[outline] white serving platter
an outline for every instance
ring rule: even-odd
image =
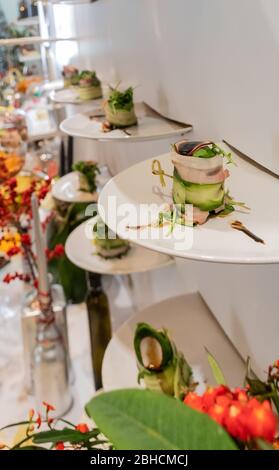
[[[52,196],[59,200],[70,203],[87,202],[96,202],[98,198],[98,194],[102,187],[108,182],[111,177],[108,167],[105,165],[99,167],[100,171],[96,178],[97,187],[97,191],[94,193],[83,191],[80,190],[80,186],[79,173],[76,171],[71,172],[63,176],[57,180],[54,184],[52,188]]]
[[[60,124],[60,129],[65,133],[72,136],[103,141],[142,141],[179,136],[181,137],[192,130],[192,126],[188,124],[182,123],[165,118],[144,103],[136,103],[135,108],[138,119],[138,124],[124,130],[118,129],[108,132],[102,132],[102,123],[105,118],[100,115],[99,111],[94,110],[90,112],[77,114],[66,119]],[[94,118],[94,112],[98,115]]]
[[[79,202],[96,202],[98,198],[97,192],[92,193],[83,191],[80,190],[80,186],[79,173],[74,171],[63,176],[57,180],[54,184],[52,188],[52,193],[53,197],[61,201],[72,203]]]
[[[103,386],[105,391],[116,389],[138,387],[136,359],[133,346],[134,333],[138,322],[146,322],[157,328],[166,328],[174,341],[179,351],[182,351],[186,359],[193,369],[194,377],[200,383],[199,392],[203,392],[204,384],[216,385],[211,370],[208,364],[205,347],[211,352],[220,364],[228,384],[233,387],[242,385],[245,374],[245,364],[202,299],[198,294],[190,294],[169,299],[151,306],[134,315],[115,332],[106,350],[103,362],[102,371]]]
[[[266,172],[233,153],[233,157],[237,166],[229,165],[231,175],[227,181],[226,186],[235,200],[244,201],[251,210],[249,214],[238,210],[227,217],[210,219],[206,224],[192,228],[176,225],[172,233],[168,236],[162,228],[143,228],[139,230],[126,229],[128,225],[133,226],[146,224],[151,219],[156,220],[158,212],[156,207],[152,212],[153,216],[148,218],[148,210],[140,210],[141,203],[160,205],[165,202],[171,202],[172,178],[165,178],[167,187],[161,188],[159,177],[152,175],[151,167],[153,159],[147,160],[131,167],[120,173],[110,180],[101,192],[99,199],[99,212],[106,224],[121,236],[131,240],[141,246],[174,256],[196,260],[225,263],[258,264],[279,263],[279,212],[278,208],[279,192],[279,183],[278,178]],[[258,243],[242,233],[231,228],[230,223],[235,220],[239,220],[255,234],[264,240],[265,244]],[[170,154],[165,154],[155,158],[159,160],[163,169],[171,175],[173,170]],[[122,217],[119,213],[123,203],[134,209],[133,213],[126,215],[125,224]],[[115,212],[110,204],[112,200],[117,209],[117,223],[115,223]],[[226,151],[231,150],[226,144],[220,144]]]
[[[141,272],[145,272],[167,266],[173,263],[173,259],[171,257],[164,255],[133,245],[127,254],[121,258],[111,259],[104,259],[97,254],[92,238],[93,230],[96,220],[96,216],[80,225],[70,234],[66,242],[65,249],[67,257],[77,266],[87,271],[103,274],[114,275],[123,275]]]
[[[64,88],[60,90],[53,90],[49,95],[51,100],[57,103],[62,104],[77,104],[92,103],[92,105],[100,106],[102,101],[101,99],[91,100],[82,100],[80,99],[78,94],[74,87],[70,87],[68,88]]]

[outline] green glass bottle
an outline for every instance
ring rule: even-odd
[[[106,348],[111,337],[111,325],[109,305],[108,299],[102,287],[101,275],[87,272],[88,292],[86,300],[87,307],[90,336],[91,350],[92,364],[96,390],[102,388],[102,379],[101,372],[103,359]]]

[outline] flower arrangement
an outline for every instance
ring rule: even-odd
[[[31,198],[32,194],[36,193],[39,200],[42,201],[48,193],[50,188],[50,180],[44,181],[34,177],[29,178],[27,186],[22,190],[19,183],[20,179],[15,177],[8,180],[2,184],[0,194],[0,227],[1,231],[0,242],[0,246],[6,246],[6,256],[9,258],[21,253],[28,267],[25,272],[7,273],[2,281],[9,283],[16,278],[37,288],[37,274],[36,257],[32,248],[32,239],[31,235],[32,221]],[[49,261],[54,258],[62,256],[64,252],[63,244],[59,244],[51,250],[45,250]],[[48,222],[48,218],[43,225],[44,230]]]
[[[261,439],[271,443],[275,441],[277,429],[277,418],[274,413],[268,400],[261,402],[256,398],[249,394],[249,388],[232,390],[222,384],[214,388],[210,386],[201,397],[194,392],[189,392],[184,399],[184,403],[192,408],[208,415],[223,427],[232,437],[238,441],[240,448],[246,446],[249,448],[255,448],[255,439]]]
[[[169,339],[165,330],[156,330],[146,324],[141,324],[136,331],[135,343],[140,375],[145,379],[147,388],[150,383],[152,390],[133,389],[112,391],[95,396],[85,407],[88,416],[92,418],[98,427],[91,429],[84,423],[75,425],[64,419],[53,420],[49,414],[54,408],[44,402],[46,412],[43,420],[39,413],[36,419],[33,409],[29,413],[29,420],[21,423],[16,423],[5,428],[21,425],[26,425],[26,436],[19,442],[10,447],[2,442],[1,447],[15,449],[21,448],[34,449],[43,448],[60,450],[69,449],[91,449],[96,448],[126,450],[273,450],[279,449],[278,430],[279,392],[279,360],[269,367],[266,382],[262,381],[250,372],[250,361],[247,362],[246,385],[242,388],[230,389],[225,383],[224,375],[214,357],[207,352],[210,366],[218,384],[214,387],[210,386],[201,396],[195,392],[195,382],[187,382],[183,393],[174,394],[175,387],[170,386],[170,382],[178,383],[174,369],[181,372],[182,364],[170,371],[170,366],[182,357]],[[152,333],[152,342],[158,340],[156,358],[150,342],[147,348],[141,348],[141,341],[146,341],[148,330]],[[164,359],[168,350],[172,352],[171,364],[168,359],[165,364],[158,364],[158,346],[165,350],[161,356]],[[150,369],[145,352],[149,351],[157,368]],[[48,431],[39,431],[42,423],[48,427]],[[158,386],[157,379],[161,381],[167,380],[167,389],[162,383]],[[191,377],[190,368],[183,357],[183,364],[188,366],[188,377]],[[184,383],[180,381],[180,393],[183,389]],[[151,373],[146,382],[147,369]]]
[[[86,423],[80,423],[76,425],[67,420],[61,418],[57,419],[52,418],[51,413],[56,410],[53,406],[43,401],[44,412],[42,417],[41,413],[36,413],[34,409],[30,409],[28,415],[28,420],[1,428],[3,431],[11,427],[20,425],[25,427],[25,431],[22,438],[10,446],[3,442],[0,442],[0,450],[16,450],[20,449],[31,450],[69,450],[89,450],[102,445],[110,448],[107,440],[102,437],[100,431],[96,428],[90,430]],[[57,425],[68,425],[62,429],[57,429]],[[43,426],[47,430],[42,430]]]

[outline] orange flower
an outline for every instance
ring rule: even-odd
[[[247,420],[247,416],[245,412],[245,407],[241,404],[235,401],[231,405],[228,410],[227,414],[224,421],[224,426],[229,433],[234,437],[239,439],[242,441],[246,442],[250,440],[250,432],[248,426]]]
[[[193,392],[189,392],[185,397],[184,399],[184,403],[190,407],[198,411],[203,412],[204,410],[203,404],[202,401],[202,397],[198,396],[197,394]]]
[[[232,391],[223,385],[215,388],[209,388],[201,397],[191,391],[184,399],[184,403],[192,408],[205,413],[225,428],[230,435],[244,442],[247,442],[254,438],[261,438],[269,442],[273,442],[276,434],[277,420],[268,401],[261,403],[255,398],[250,398],[247,394],[247,389],[236,389]]]
[[[55,408],[51,405],[44,401],[42,402],[43,404],[46,408],[46,412],[48,413],[50,411],[55,411]]]
[[[31,421],[33,418],[35,413],[34,409],[31,408],[29,411],[29,420]]]
[[[228,409],[226,405],[222,404],[217,404],[217,403],[211,407],[208,412],[209,416],[221,425],[223,425],[225,417],[227,413]]]
[[[89,429],[86,423],[82,423],[78,424],[75,428],[82,433],[86,433],[89,432]]]
[[[272,411],[270,404],[267,400],[262,403],[260,403],[254,398],[249,401],[248,405],[249,413],[248,426],[252,437],[259,437],[271,443],[275,438],[277,426],[277,421],[275,416]]]
[[[239,388],[236,388],[233,393],[235,399],[238,401],[243,403],[248,402],[248,398],[249,399],[247,394],[247,390]]]
[[[36,420],[37,428],[38,430],[40,428],[42,421],[40,413],[38,413],[38,416]]]
[[[55,445],[55,449],[58,450],[64,450],[65,448],[64,443],[62,442],[57,442]]]
[[[18,246],[14,246],[10,248],[7,252],[7,256],[10,257],[11,257],[21,252],[21,250]]]
[[[224,386],[225,385],[220,385],[220,386],[213,388],[211,387],[207,389],[203,396],[203,403],[205,407],[207,410],[212,406],[215,404],[217,397],[225,396],[229,399],[232,399],[232,394],[228,387]]]

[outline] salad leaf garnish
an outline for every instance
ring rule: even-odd
[[[79,81],[82,80],[86,80],[90,81],[92,86],[98,86],[100,85],[100,81],[97,76],[95,71],[91,71],[85,70],[81,72],[78,77]]]
[[[226,152],[220,147],[216,144],[212,144],[205,147],[203,147],[195,151],[193,154],[194,157],[203,158],[211,158],[216,156],[219,155],[227,159],[227,164],[234,164],[235,166],[235,162],[233,160],[231,151],[230,153]]]
[[[86,179],[88,186],[89,192],[95,192],[97,188],[96,179],[97,175],[100,174],[100,170],[97,164],[96,163],[80,161],[73,165],[73,170],[82,173]]]
[[[114,113],[117,110],[123,110],[130,111],[133,107],[133,88],[131,87],[127,88],[126,90],[122,92],[117,89],[117,86],[116,88],[110,87],[110,92],[108,100],[108,103]]]

